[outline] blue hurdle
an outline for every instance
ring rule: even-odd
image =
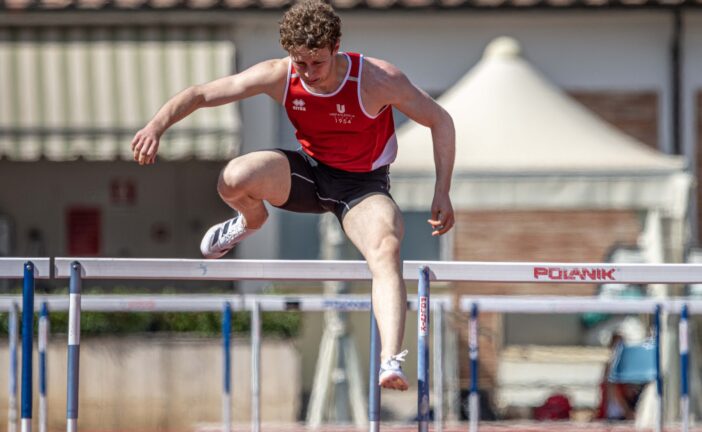
[[[23,293],[22,328],[22,376],[21,409],[21,432],[31,432],[32,422],[32,405],[33,339],[34,305],[34,264],[28,261],[24,266]]]
[[[418,410],[417,419],[419,432],[428,432],[430,404],[429,397],[429,321],[430,317],[429,274],[429,268],[423,265],[419,271],[417,304],[418,322],[418,367],[417,371],[418,381]],[[372,304],[371,303],[370,314],[370,346],[368,407],[369,427],[370,432],[380,432],[380,405],[381,400],[379,382],[379,377],[381,342]]]
[[[664,415],[663,412],[664,408],[663,401],[663,382],[661,368],[661,320],[662,306],[658,303],[655,308],[654,321],[655,354],[656,385],[657,393],[657,407],[656,432],[663,432]]]
[[[430,308],[429,307],[429,268],[424,266],[419,269],[418,298],[418,366],[418,432],[428,432],[429,416],[429,348],[428,350]]]
[[[683,303],[679,325],[679,342],[681,374],[680,404],[682,428],[682,432],[688,432],[690,420],[689,380],[689,344],[688,305]]]
[[[48,417],[47,388],[47,353],[49,329],[48,302],[42,301],[41,308],[38,331],[39,373],[39,389],[40,393],[39,404],[39,432],[47,432]]]

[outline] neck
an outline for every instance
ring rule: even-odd
[[[345,78],[348,66],[348,61],[345,55],[338,53],[332,58],[331,72],[327,80],[315,86],[310,86],[310,88],[316,92],[324,94],[336,91],[344,79]]]

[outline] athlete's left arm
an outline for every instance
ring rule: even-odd
[[[431,129],[436,173],[436,179],[434,195],[431,210],[432,217],[427,221],[432,227],[432,235],[440,235],[445,233],[453,227],[455,220],[449,193],[455,157],[455,132],[453,120],[446,110],[442,107],[425,92],[413,85],[407,77],[396,67],[386,62],[375,59],[369,59],[375,70],[373,82],[376,86],[372,88],[383,105],[392,105],[412,120]]]

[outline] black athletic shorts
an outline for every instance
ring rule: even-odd
[[[381,194],[392,198],[389,192],[390,186],[388,165],[364,173],[350,172],[334,168],[324,164],[311,157],[302,151],[279,150],[287,156],[291,171],[291,190],[287,201],[282,205],[277,207],[287,210],[304,213],[318,213],[333,212],[340,222],[348,211],[366,197],[376,194]]]

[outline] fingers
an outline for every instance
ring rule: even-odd
[[[158,147],[158,139],[151,137],[142,135],[141,131],[137,133],[132,141],[131,145],[133,153],[133,159],[141,165],[155,164]]]
[[[432,236],[437,236],[442,235],[449,231],[453,226],[455,222],[454,218],[453,213],[443,213],[439,211],[437,212],[432,212],[432,219],[428,219],[427,221],[430,225],[432,229]]]

